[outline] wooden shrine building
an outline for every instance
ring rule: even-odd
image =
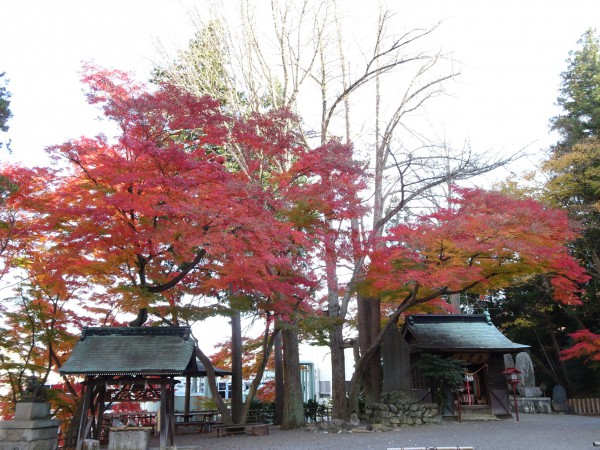
[[[195,357],[195,342],[188,327],[84,327],[79,341],[75,346],[69,358],[59,370],[61,375],[73,375],[84,376],[83,408],[77,439],[77,450],[81,449],[85,438],[99,439],[106,405],[115,402],[137,402],[160,401],[159,419],[160,437],[160,448],[164,449],[174,445],[174,386],[177,382],[174,377],[195,377],[206,376],[206,372]],[[226,375],[231,373],[216,369],[217,375]]]
[[[498,416],[510,415],[509,401],[504,364],[504,355],[516,353],[527,350],[530,346],[514,343],[503,335],[493,324],[488,313],[472,315],[464,314],[416,314],[408,316],[403,328],[392,327],[385,336],[383,347],[383,392],[398,390],[412,391],[422,398],[427,398],[429,391],[429,387],[415,366],[422,353],[429,353],[463,361],[465,365],[465,388],[455,401],[445,407],[444,415],[456,415],[458,405],[466,405],[465,410],[469,408],[480,408]]]

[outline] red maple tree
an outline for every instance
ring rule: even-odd
[[[224,114],[218,103],[207,97],[199,99],[166,84],[152,89],[135,82],[126,73],[87,67],[82,80],[89,86],[88,101],[101,107],[105,117],[118,128],[117,138],[85,137],[47,148],[55,164],[50,168],[3,167],[2,174],[19,188],[7,194],[4,206],[17,213],[10,241],[14,248],[3,262],[14,270],[24,266],[58,293],[72,292],[71,300],[85,299],[88,315],[103,324],[119,324],[119,313],[149,308],[152,317],[173,325],[183,320],[180,305],[185,296],[206,296],[226,301],[232,294],[250,299],[253,309],[286,319],[296,310],[309,308],[307,301],[318,283],[308,268],[329,220],[346,217],[359,207],[357,192],[363,187],[361,167],[351,159],[351,148],[334,141],[313,150],[298,140],[296,120],[287,110],[274,111],[245,118]]]
[[[402,313],[417,306],[437,301],[447,294],[466,292],[481,294],[527,281],[532,276],[543,274],[551,280],[556,301],[566,304],[579,304],[581,288],[589,278],[570,253],[567,245],[576,237],[564,212],[548,207],[532,199],[515,198],[501,193],[482,189],[453,187],[454,196],[449,207],[416,217],[414,221],[393,227],[369,255],[371,262],[362,288],[371,296],[381,298],[387,315],[386,323],[372,346],[362,355],[352,380],[351,400],[357,396],[357,382],[370,356],[380,344],[387,329],[395,324]]]
[[[44,242],[44,246],[29,246],[28,253],[35,252],[44,263],[44,271],[49,275],[71,274],[70,283],[101,287],[92,294],[98,298],[109,298],[127,311],[159,302],[175,303],[182,293],[213,294],[223,290],[261,294],[267,299],[276,291],[281,301],[270,306],[285,312],[292,308],[282,299],[297,298],[309,280],[294,268],[290,255],[312,246],[295,222],[301,221],[298,198],[310,204],[303,213],[334,206],[338,198],[328,199],[324,195],[338,195],[335,189],[319,185],[319,171],[334,171],[328,164],[343,147],[336,143],[312,152],[296,144],[293,133],[279,130],[279,122],[294,119],[286,111],[244,119],[223,116],[216,102],[208,98],[197,99],[167,85],[149,93],[121,72],[96,71],[87,72],[84,80],[90,84],[89,101],[102,104],[105,115],[121,128],[121,133],[115,142],[103,136],[75,140],[47,149],[57,164],[54,168],[7,167],[3,171],[20,189],[9,198],[12,207],[27,212],[19,230],[27,234],[29,242]],[[235,145],[245,157],[243,161],[231,157],[225,149]],[[264,167],[290,159],[285,170],[275,171]]]

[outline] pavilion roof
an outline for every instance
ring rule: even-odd
[[[515,343],[502,334],[493,324],[488,314],[415,314],[407,317],[403,332],[406,340],[416,350],[446,352],[463,351],[461,352],[479,351],[508,353],[526,350],[530,346]]]
[[[84,327],[79,341],[75,346],[69,358],[59,370],[60,374],[94,375],[180,375],[202,376],[206,374],[203,366],[195,359],[195,343],[189,327]],[[216,370],[218,375],[225,375],[230,373],[222,370]]]

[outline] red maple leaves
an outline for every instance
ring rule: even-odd
[[[127,74],[88,68],[83,78],[90,88],[88,96],[121,131],[115,140],[104,137],[82,138],[47,148],[57,165],[51,169],[5,168],[5,173],[21,188],[7,201],[23,214],[17,228],[28,235],[22,249],[24,258],[43,261],[44,271],[54,274],[58,282],[94,286],[94,296],[120,302],[127,311],[156,302],[156,294],[173,303],[182,294],[214,295],[223,291],[245,293],[263,299],[263,307],[288,311],[302,301],[314,283],[306,267],[320,223],[359,211],[357,192],[363,187],[361,169],[351,158],[351,150],[335,141],[313,151],[299,144],[294,117],[286,111],[256,114],[246,119],[225,114],[211,98],[198,99],[167,84],[152,91],[130,80]]]
[[[551,279],[556,300],[566,304],[578,304],[579,285],[587,281],[588,277],[570,254],[566,245],[575,238],[564,212],[546,208],[540,203],[530,199],[519,199],[481,189],[466,189],[456,188],[457,198],[452,201],[450,206],[420,217],[412,223],[399,225],[391,230],[385,241],[373,254],[368,280],[370,288],[396,298],[413,297],[412,302],[454,292],[469,291],[482,293],[488,290],[498,290],[538,274],[545,274]]]

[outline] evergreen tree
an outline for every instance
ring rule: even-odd
[[[562,84],[557,103],[565,112],[551,119],[552,129],[560,133],[561,139],[553,149],[555,154],[559,155],[569,151],[574,144],[586,138],[599,136],[600,130],[600,42],[593,29],[588,29],[582,36],[578,42],[582,48],[569,53],[567,70],[561,74]]]
[[[9,99],[11,95],[9,91],[6,88],[6,80],[3,81],[2,78],[6,75],[3,71],[0,75],[0,131],[4,132],[8,131],[9,128],[7,124],[8,120],[13,116],[9,108],[10,104],[10,100]],[[1,142],[0,141],[0,149],[4,143]]]
[[[600,332],[596,318],[600,303],[599,293],[600,281],[600,40],[592,29],[588,29],[577,43],[581,46],[578,50],[570,52],[567,70],[562,73],[562,84],[557,102],[564,112],[551,120],[552,129],[560,132],[560,139],[551,150],[550,158],[543,167],[549,177],[545,187],[549,203],[567,210],[571,219],[579,224],[581,237],[573,244],[573,251],[592,278],[585,286],[586,292],[582,299],[582,305],[568,315],[570,324],[561,324],[554,320],[548,325],[551,328],[564,330],[571,333],[587,329],[594,333]],[[573,343],[565,342],[561,347],[568,347]]]

